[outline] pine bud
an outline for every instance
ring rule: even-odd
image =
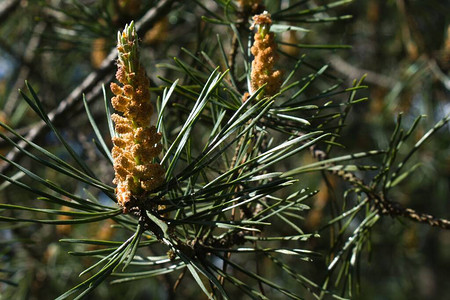
[[[156,132],[156,128],[150,125],[153,107],[150,101],[149,82],[144,69],[139,62],[137,36],[133,22],[122,31],[124,32],[118,34],[118,70],[115,76],[122,86],[111,82],[111,90],[115,96],[111,100],[113,107],[123,115],[114,114],[110,117],[115,124],[115,130],[118,136],[113,138],[113,144],[112,155],[114,162],[115,177],[113,183],[117,184],[116,193],[118,202],[125,211],[133,207],[133,199],[138,199],[144,197],[146,193],[156,189],[164,182],[164,170],[160,164],[152,162],[160,154],[162,147],[160,143],[161,135]]]
[[[269,13],[265,12],[264,13],[253,17],[254,23],[251,28],[252,29],[256,26],[258,27],[258,31],[254,37],[254,43],[251,49],[252,54],[254,55],[254,59],[252,63],[251,82],[251,93],[253,93],[265,84],[267,84],[262,92],[264,96],[272,96],[279,92],[281,84],[282,71],[274,70],[274,66],[278,58],[277,51],[277,46],[274,39],[274,33],[269,31],[272,23],[271,17]]]

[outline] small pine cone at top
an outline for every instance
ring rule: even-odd
[[[116,73],[116,78],[120,84],[110,83],[111,90],[114,95],[111,100],[113,108],[122,115],[114,114],[110,117],[115,125],[115,131],[118,136],[113,138],[113,144],[112,155],[114,163],[115,177],[113,182],[116,186],[116,194],[118,203],[126,212],[134,205],[132,200],[143,198],[148,193],[160,187],[164,182],[165,171],[161,165],[153,161],[159,155],[162,149],[160,142],[161,134],[157,132],[155,127],[150,125],[153,112],[153,107],[150,101],[149,82],[144,69],[139,62],[137,37],[133,22],[122,31],[124,32],[118,34],[118,69]]]
[[[262,4],[261,5],[262,0],[238,0],[239,6],[245,11],[251,10],[252,11],[256,11]]]
[[[259,29],[255,34],[254,39],[254,43],[251,49],[251,53],[254,55],[254,59],[252,63],[251,80],[251,94],[257,91],[261,86],[266,85],[263,91],[263,96],[272,96],[279,92],[282,81],[282,72],[278,70],[274,70],[274,66],[278,59],[277,48],[274,37],[274,33],[269,31],[272,23],[270,14],[265,11],[264,13],[253,17],[254,22],[251,28],[252,30],[256,25]]]

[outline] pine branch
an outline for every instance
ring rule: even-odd
[[[382,192],[376,192],[374,188],[364,183],[364,181],[353,173],[343,170],[330,169],[330,167],[336,167],[337,163],[327,163],[325,166],[329,172],[336,175],[356,188],[362,190],[374,204],[379,213],[385,215],[389,215],[393,217],[400,216],[405,217],[413,221],[448,230],[450,229],[450,220],[442,218],[437,218],[429,214],[418,212],[408,207],[404,207],[400,204],[387,198]],[[313,157],[319,160],[323,160],[327,159],[326,153],[313,147],[312,150]]]
[[[60,103],[55,109],[48,113],[49,119],[56,125],[64,124],[67,120],[74,116],[73,112],[82,112],[77,108],[82,106],[81,99],[83,94],[86,94],[86,98],[89,103],[99,98],[102,91],[102,86],[111,80],[117,56],[117,52],[114,48],[104,60],[98,70],[92,72],[63,100]],[[164,17],[169,11],[175,0],[162,0],[153,8],[146,13],[136,24],[138,34],[142,35],[158,21]],[[29,141],[34,142],[45,134],[48,130],[43,121],[40,121],[29,131],[25,138]],[[17,147],[9,152],[6,158],[13,161],[19,162],[24,155]],[[11,164],[0,165],[0,173],[8,173],[12,168]],[[28,149],[29,145],[23,142],[18,144],[25,149]]]

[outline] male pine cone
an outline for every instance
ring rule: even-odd
[[[253,93],[266,83],[263,93],[264,96],[272,96],[280,91],[282,76],[282,71],[273,69],[278,58],[277,52],[277,46],[275,41],[273,32],[269,32],[272,22],[270,14],[266,12],[262,14],[256,15],[252,18],[254,22],[253,26],[258,26],[258,30],[255,34],[254,39],[254,43],[251,49],[251,53],[254,55],[254,59],[252,63],[251,80],[251,92]]]
[[[116,186],[116,193],[118,204],[127,212],[133,205],[133,199],[139,199],[149,192],[159,187],[164,181],[165,171],[161,165],[152,161],[160,154],[162,147],[160,143],[161,134],[156,132],[156,128],[150,125],[153,107],[150,101],[149,82],[144,69],[139,62],[137,35],[133,22],[122,31],[124,32],[118,34],[118,69],[115,77],[122,84],[111,83],[111,90],[115,96],[111,100],[112,105],[116,111],[121,112],[123,115],[115,114],[111,116],[117,136],[112,139],[114,146],[112,150],[112,155],[114,163],[115,177],[113,181]]]

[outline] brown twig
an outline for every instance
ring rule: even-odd
[[[186,273],[187,269],[188,268],[184,268],[178,277],[174,285],[173,286],[172,292],[173,291],[174,293],[180,284]]]
[[[373,203],[376,209],[383,215],[389,215],[393,217],[400,216],[404,217],[416,222],[427,224],[434,227],[437,227],[448,230],[450,229],[450,220],[442,218],[437,218],[429,214],[418,212],[408,207],[404,207],[399,203],[391,200],[386,197],[383,192],[377,192],[371,187],[365,184],[362,179],[361,179],[354,174],[343,170],[334,170],[329,172],[331,172],[357,188],[361,189]],[[313,156],[319,160],[322,160],[326,158],[326,153],[320,150],[312,149]],[[330,164],[331,167],[334,164]]]
[[[237,35],[234,32],[231,46],[231,51],[228,58],[228,63],[230,70],[230,74],[234,75],[234,69],[237,52],[239,44]]]
[[[418,212],[410,208],[404,207],[398,203],[385,198],[382,194],[373,192],[368,193],[369,199],[372,199],[380,213],[385,215],[389,215],[393,217],[397,216],[401,216],[409,219],[416,222],[427,224],[433,227],[437,227],[448,230],[450,229],[450,221],[446,219],[441,218],[437,218],[429,214]]]
[[[41,38],[47,24],[43,22],[39,22],[34,28],[32,37],[30,39],[23,55],[21,62],[21,67],[12,89],[12,91],[16,91],[23,87],[24,82],[28,77],[31,70],[30,66],[35,56],[36,50],[40,44]],[[16,104],[19,98],[19,93],[15,92],[11,92],[8,97],[5,104],[4,111],[7,115],[11,115],[15,108],[16,108]]]

